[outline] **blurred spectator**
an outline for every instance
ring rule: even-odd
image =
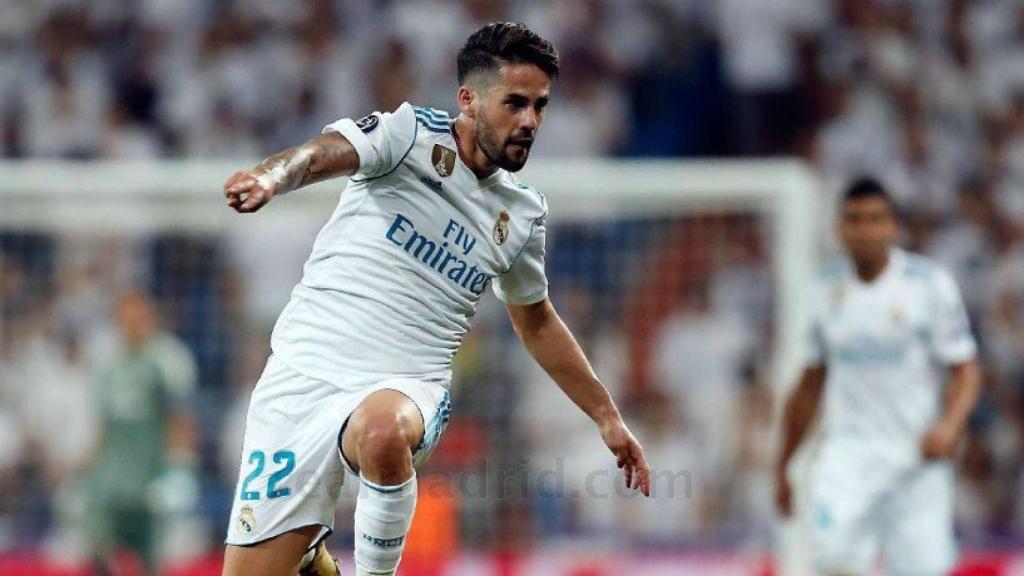
[[[98,156],[101,151],[101,141],[110,95],[110,80],[102,58],[87,46],[89,29],[80,25],[84,15],[80,9],[71,8],[53,13],[37,30],[36,46],[24,71],[21,96],[24,124],[19,132],[24,140],[23,147],[29,156],[84,158]]]
[[[652,465],[652,499],[621,497],[623,491],[610,490],[621,482],[613,473],[609,475],[609,492],[620,496],[605,504],[617,509],[615,526],[623,530],[626,537],[633,545],[671,547],[677,542],[707,540],[717,528],[721,490],[712,460],[705,449],[707,439],[688,417],[691,413],[670,397],[652,389],[638,396],[628,411],[639,435],[644,439],[647,456]]]
[[[800,92],[801,76],[801,42],[820,25],[820,15],[824,14],[815,2],[807,0],[723,0],[716,3],[719,11],[716,20],[718,37],[722,45],[725,75],[735,94],[734,122],[740,153],[750,155],[776,154],[790,151],[802,120],[803,105]]]
[[[956,216],[935,233],[924,250],[946,266],[952,272],[964,294],[965,304],[972,318],[979,318],[991,293],[992,276],[986,272],[993,270],[995,248],[992,235],[996,225],[996,207],[987,181],[975,178],[966,180],[962,185],[956,203],[949,203],[957,207]]]
[[[749,365],[754,353],[755,335],[751,334],[738,310],[717,308],[711,300],[710,287],[708,280],[697,280],[685,286],[675,311],[663,323],[654,345],[653,360],[654,380],[676,406],[681,406],[689,428],[701,444],[704,457],[710,462],[706,468],[721,476],[705,479],[715,486],[721,486],[734,472],[733,467],[737,461],[740,407],[744,367]]]

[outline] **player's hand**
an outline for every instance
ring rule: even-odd
[[[959,436],[959,432],[957,428],[946,421],[940,420],[928,431],[921,441],[921,451],[922,455],[925,459],[932,460],[943,459],[951,457],[957,446]]]
[[[617,459],[617,466],[625,472],[625,484],[628,489],[640,489],[645,496],[650,497],[650,469],[645,458],[644,452],[642,447],[620,418],[616,419],[600,427],[602,439]]]
[[[777,508],[781,516],[785,518],[791,517],[793,512],[793,507],[792,486],[783,466],[776,473],[775,499]]]
[[[227,205],[240,213],[248,213],[257,211],[271,200],[276,191],[260,184],[255,173],[251,171],[238,171],[227,180],[224,185],[224,193],[227,199]]]

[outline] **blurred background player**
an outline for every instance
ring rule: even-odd
[[[224,575],[283,575],[301,573],[336,574],[337,569],[322,543],[331,531],[345,468],[360,480],[354,523],[356,573],[361,576],[396,574],[417,502],[416,468],[429,457],[449,421],[451,364],[488,285],[505,305],[515,331],[535,360],[594,424],[625,474],[626,487],[650,494],[650,473],[641,447],[624,422],[613,400],[549,301],[544,258],[546,200],[511,174],[524,166],[544,116],[560,63],[554,46],[521,24],[496,22],[475,30],[458,53],[458,117],[404,103],[390,113],[375,113],[356,121],[344,118],[325,127],[321,136],[272,156],[250,171],[237,172],[223,185],[229,206],[242,213],[254,212],[278,195],[324,179],[351,175],[338,207],[317,239],[301,280],[277,322],[272,339],[273,352],[253,394],[247,418],[241,473],[226,544]]]
[[[195,365],[190,353],[176,338],[161,330],[153,301],[143,293],[130,291],[121,295],[117,304],[117,320],[121,338],[119,349],[112,360],[101,371],[96,392],[100,415],[100,440],[94,464],[85,479],[88,495],[86,522],[89,527],[100,574],[115,573],[111,563],[113,552],[123,549],[137,554],[148,574],[157,574],[157,527],[162,498],[160,483],[174,467],[194,465],[195,435],[188,405],[195,383]]]
[[[871,574],[880,546],[889,575],[940,575],[950,573],[957,557],[953,529],[953,468],[950,461],[980,392],[980,374],[976,359],[976,346],[956,283],[948,272],[937,263],[894,246],[899,228],[895,203],[877,181],[866,179],[851,184],[840,205],[839,234],[849,258],[827,268],[815,283],[809,304],[811,321],[807,367],[785,407],[783,445],[777,473],[777,502],[783,514],[792,514],[793,495],[786,467],[809,429],[822,401],[823,440],[811,479],[810,519],[816,569],[825,576]]]

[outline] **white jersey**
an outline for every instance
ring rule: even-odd
[[[547,298],[547,282],[544,270],[544,218],[548,209],[544,197],[502,169],[481,180],[459,159],[448,114],[404,103],[392,113],[375,113],[357,122],[344,118],[325,127],[324,132],[337,131],[350,141],[359,155],[359,170],[350,178],[334,213],[317,238],[301,279],[277,322],[271,339],[274,353],[300,373],[341,386],[356,386],[384,378],[412,376],[449,382],[452,359],[470,325],[478,302],[489,285],[501,301],[519,305],[535,303]]]
[[[918,461],[920,439],[940,415],[949,366],[973,359],[977,351],[962,301],[952,275],[930,260],[893,248],[886,270],[872,283],[861,282],[850,262],[840,262],[828,268],[818,279],[811,297],[808,366],[823,365],[827,367],[822,425],[826,444],[836,442],[861,447],[858,451],[908,465]]]

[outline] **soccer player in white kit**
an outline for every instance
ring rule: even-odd
[[[354,521],[356,574],[395,574],[416,503],[416,467],[430,455],[447,423],[452,359],[488,286],[505,303],[515,331],[538,363],[592,420],[624,472],[628,487],[650,494],[650,472],[641,447],[623,421],[617,407],[549,301],[544,266],[545,198],[511,174],[523,167],[543,118],[559,60],[554,47],[521,24],[493,23],[472,34],[458,54],[458,117],[404,103],[394,111],[334,122],[307,143],[272,156],[253,169],[234,174],[224,185],[229,207],[251,213],[282,193],[331,177],[350,176],[338,206],[318,236],[300,282],[277,321],[272,337],[272,354],[253,393],[247,418],[240,475],[226,540],[224,575],[338,574],[338,569],[322,544],[330,532],[345,468],[361,480]]]
[[[956,561],[952,504],[954,485],[951,457],[977,399],[981,383],[974,342],[962,301],[952,276],[935,262],[894,247],[899,222],[893,202],[880,183],[866,178],[851,185],[840,206],[839,234],[849,258],[826,268],[816,281],[808,302],[810,314],[807,367],[785,407],[782,451],[777,470],[777,502],[783,515],[792,514],[792,495],[786,467],[811,424],[823,394],[822,441],[810,480],[811,555],[818,573],[826,576],[871,574],[880,552],[888,575],[936,576],[949,573]]]

